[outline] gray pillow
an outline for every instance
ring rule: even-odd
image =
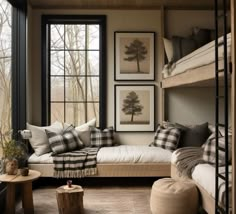
[[[210,42],[211,40],[211,35],[213,30],[207,29],[201,29],[197,27],[193,28],[193,30],[192,37],[194,41],[195,39],[198,48]]]
[[[177,123],[176,122],[175,127],[181,130],[181,135],[180,140],[178,146],[178,148],[183,147],[201,147],[206,141],[209,136],[208,122],[200,125],[197,125],[191,128]]]
[[[191,38],[185,38],[177,36],[173,36],[172,39],[174,53],[173,54],[173,62],[175,62],[183,57],[188,54],[197,49],[197,44],[195,40]]]

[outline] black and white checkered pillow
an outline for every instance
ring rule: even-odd
[[[90,138],[91,146],[96,147],[100,147],[113,146],[114,136],[114,132],[113,127],[109,127],[103,130],[98,129],[94,127],[90,127]]]
[[[204,148],[203,155],[203,160],[207,162],[207,163],[214,164],[216,163],[216,134],[214,131],[209,137],[206,142],[202,147]],[[219,166],[221,166],[225,165],[225,152],[220,150],[219,149],[218,155],[219,153],[219,163],[218,161]],[[219,141],[219,147],[225,149],[225,137],[219,131],[218,143]],[[230,162],[232,157],[231,152],[232,152],[231,139],[232,135],[229,134],[228,143],[228,159],[229,157],[228,161]]]
[[[69,127],[61,134],[56,133],[45,130],[48,137],[49,144],[53,152],[53,154],[58,154],[75,150],[83,148],[83,143],[80,141],[78,132],[73,128]]]
[[[154,139],[153,145],[165,149],[172,151],[176,149],[179,141],[180,135],[180,130],[176,128],[172,127],[168,128],[165,128],[161,126],[158,126],[158,127],[155,134]]]

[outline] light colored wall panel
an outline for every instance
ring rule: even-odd
[[[166,35],[169,39],[170,38],[175,35],[180,36],[186,36],[191,35],[193,26],[194,27],[198,27],[210,29],[214,29],[214,12],[212,11],[202,10],[169,10],[167,11],[166,12]]]
[[[192,124],[199,124],[204,122],[208,122],[212,124],[216,123],[215,122],[215,99],[214,97],[215,93],[214,88],[178,88],[168,89],[166,92],[167,98],[166,103],[167,101],[168,120],[171,122],[178,122],[178,123],[191,125]],[[224,115],[223,101],[222,99],[220,110],[220,121],[224,121],[223,115]],[[229,121],[231,118],[229,114]]]

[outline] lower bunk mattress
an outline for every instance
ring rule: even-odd
[[[215,199],[215,168],[214,166],[207,163],[203,163],[205,164],[198,164],[194,169],[192,172],[192,179],[198,187],[201,193],[202,197],[202,201],[204,209],[209,213],[214,213]],[[176,166],[176,153],[174,152],[172,156],[171,163],[171,177],[175,178],[176,179],[190,179],[190,178],[182,176],[180,172],[178,170]],[[225,190],[225,181],[220,178],[218,186],[219,190],[219,200],[222,207],[224,206],[225,202],[226,193]],[[229,166],[229,193],[228,191],[229,198],[229,202],[231,208],[232,202],[232,166]],[[225,167],[223,167],[225,166],[219,167],[219,173],[223,175],[224,175],[225,171]]]
[[[103,147],[99,149],[97,156],[97,169],[98,173],[93,176],[108,177],[163,177],[170,176],[170,165],[172,152],[161,148],[137,145],[121,145],[119,146],[107,147]],[[38,157],[35,153],[30,156],[28,160],[28,164],[29,168],[40,171],[42,177],[53,177],[54,169],[53,158],[52,153],[49,153],[39,156]]]

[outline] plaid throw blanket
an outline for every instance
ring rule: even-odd
[[[196,165],[200,164],[201,163],[205,163],[205,162],[202,157],[203,157],[203,148],[199,147],[184,147],[176,150],[175,152],[177,156],[176,162],[176,166],[181,175],[187,176],[191,178],[191,175]]]
[[[100,148],[91,148],[87,147],[80,150],[64,153],[53,156],[54,168],[54,177],[61,178],[79,178],[91,175],[95,175],[97,172],[96,161],[97,153],[99,149]]]

